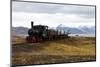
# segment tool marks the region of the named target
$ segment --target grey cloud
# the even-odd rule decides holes
[[[89,18],[94,18],[95,16],[95,7],[85,6],[78,6],[68,5],[70,6],[65,6],[59,10],[57,10],[61,13],[62,11],[62,13],[73,14],[79,15],[80,17]]]
[[[36,3],[20,2],[13,2],[12,5],[12,10],[18,12],[26,12],[39,13],[49,13],[47,14],[54,13],[59,13],[70,14],[74,14],[84,18],[94,18],[95,16],[95,7],[86,6],[82,6],[70,5],[64,5],[54,4],[50,4]]]
[[[58,5],[57,7],[55,4],[55,7],[52,3],[52,5],[37,3],[33,3],[21,2],[13,2],[13,8],[12,6],[13,11],[22,12],[26,12],[39,13],[56,13],[55,9],[56,10],[58,10],[61,6]]]

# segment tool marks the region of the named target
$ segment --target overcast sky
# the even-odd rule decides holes
[[[44,25],[48,25],[50,27],[56,27],[60,24],[64,24],[62,25],[70,27],[86,26],[94,26],[95,24],[95,7],[91,6],[86,6],[72,5],[68,5],[54,4],[38,3],[22,2],[12,2],[12,26],[17,27],[17,26],[30,27],[30,22],[33,21],[34,21],[35,26],[36,25],[39,24]]]

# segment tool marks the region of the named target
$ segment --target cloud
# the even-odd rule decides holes
[[[95,24],[95,7],[91,6],[86,6],[70,5],[66,5],[54,4],[38,3],[21,2],[12,2],[12,26],[19,26],[30,27],[30,22],[33,21],[35,22],[35,25],[41,24],[44,25],[48,25],[50,27],[56,27],[60,24],[62,24],[69,27],[76,27],[84,25],[83,26],[89,25],[87,26],[94,26]]]
[[[37,25],[40,24],[44,25],[48,25],[50,27],[56,27],[60,24],[64,24],[66,26],[73,27],[77,27],[81,25],[81,26],[84,25],[82,26],[86,25],[91,26],[95,25],[95,19],[90,18],[92,19],[88,19],[82,18],[76,15],[65,14],[59,13],[54,14],[40,13],[32,13],[18,12],[13,12],[12,15],[12,26],[19,26],[30,27],[30,22],[32,21],[36,22],[33,24]]]
[[[12,2],[12,10],[15,12],[19,12],[34,13],[42,13],[53,14],[57,13],[68,14],[72,14],[80,16],[80,17],[88,19],[89,18],[95,18],[95,7],[91,6],[85,6],[71,5],[67,5],[53,4],[40,3],[36,3],[22,2]]]

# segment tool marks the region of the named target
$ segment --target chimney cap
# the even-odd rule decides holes
[[[33,22],[35,21],[30,21]]]

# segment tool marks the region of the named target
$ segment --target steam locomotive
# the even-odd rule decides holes
[[[48,40],[52,40],[62,38],[68,37],[68,34],[65,34],[65,31],[62,35],[61,32],[61,31],[50,29],[48,29],[48,26],[44,25],[33,25],[33,23],[35,22],[31,21],[31,27],[28,31],[28,36],[26,38],[27,42],[32,43],[42,42]]]

